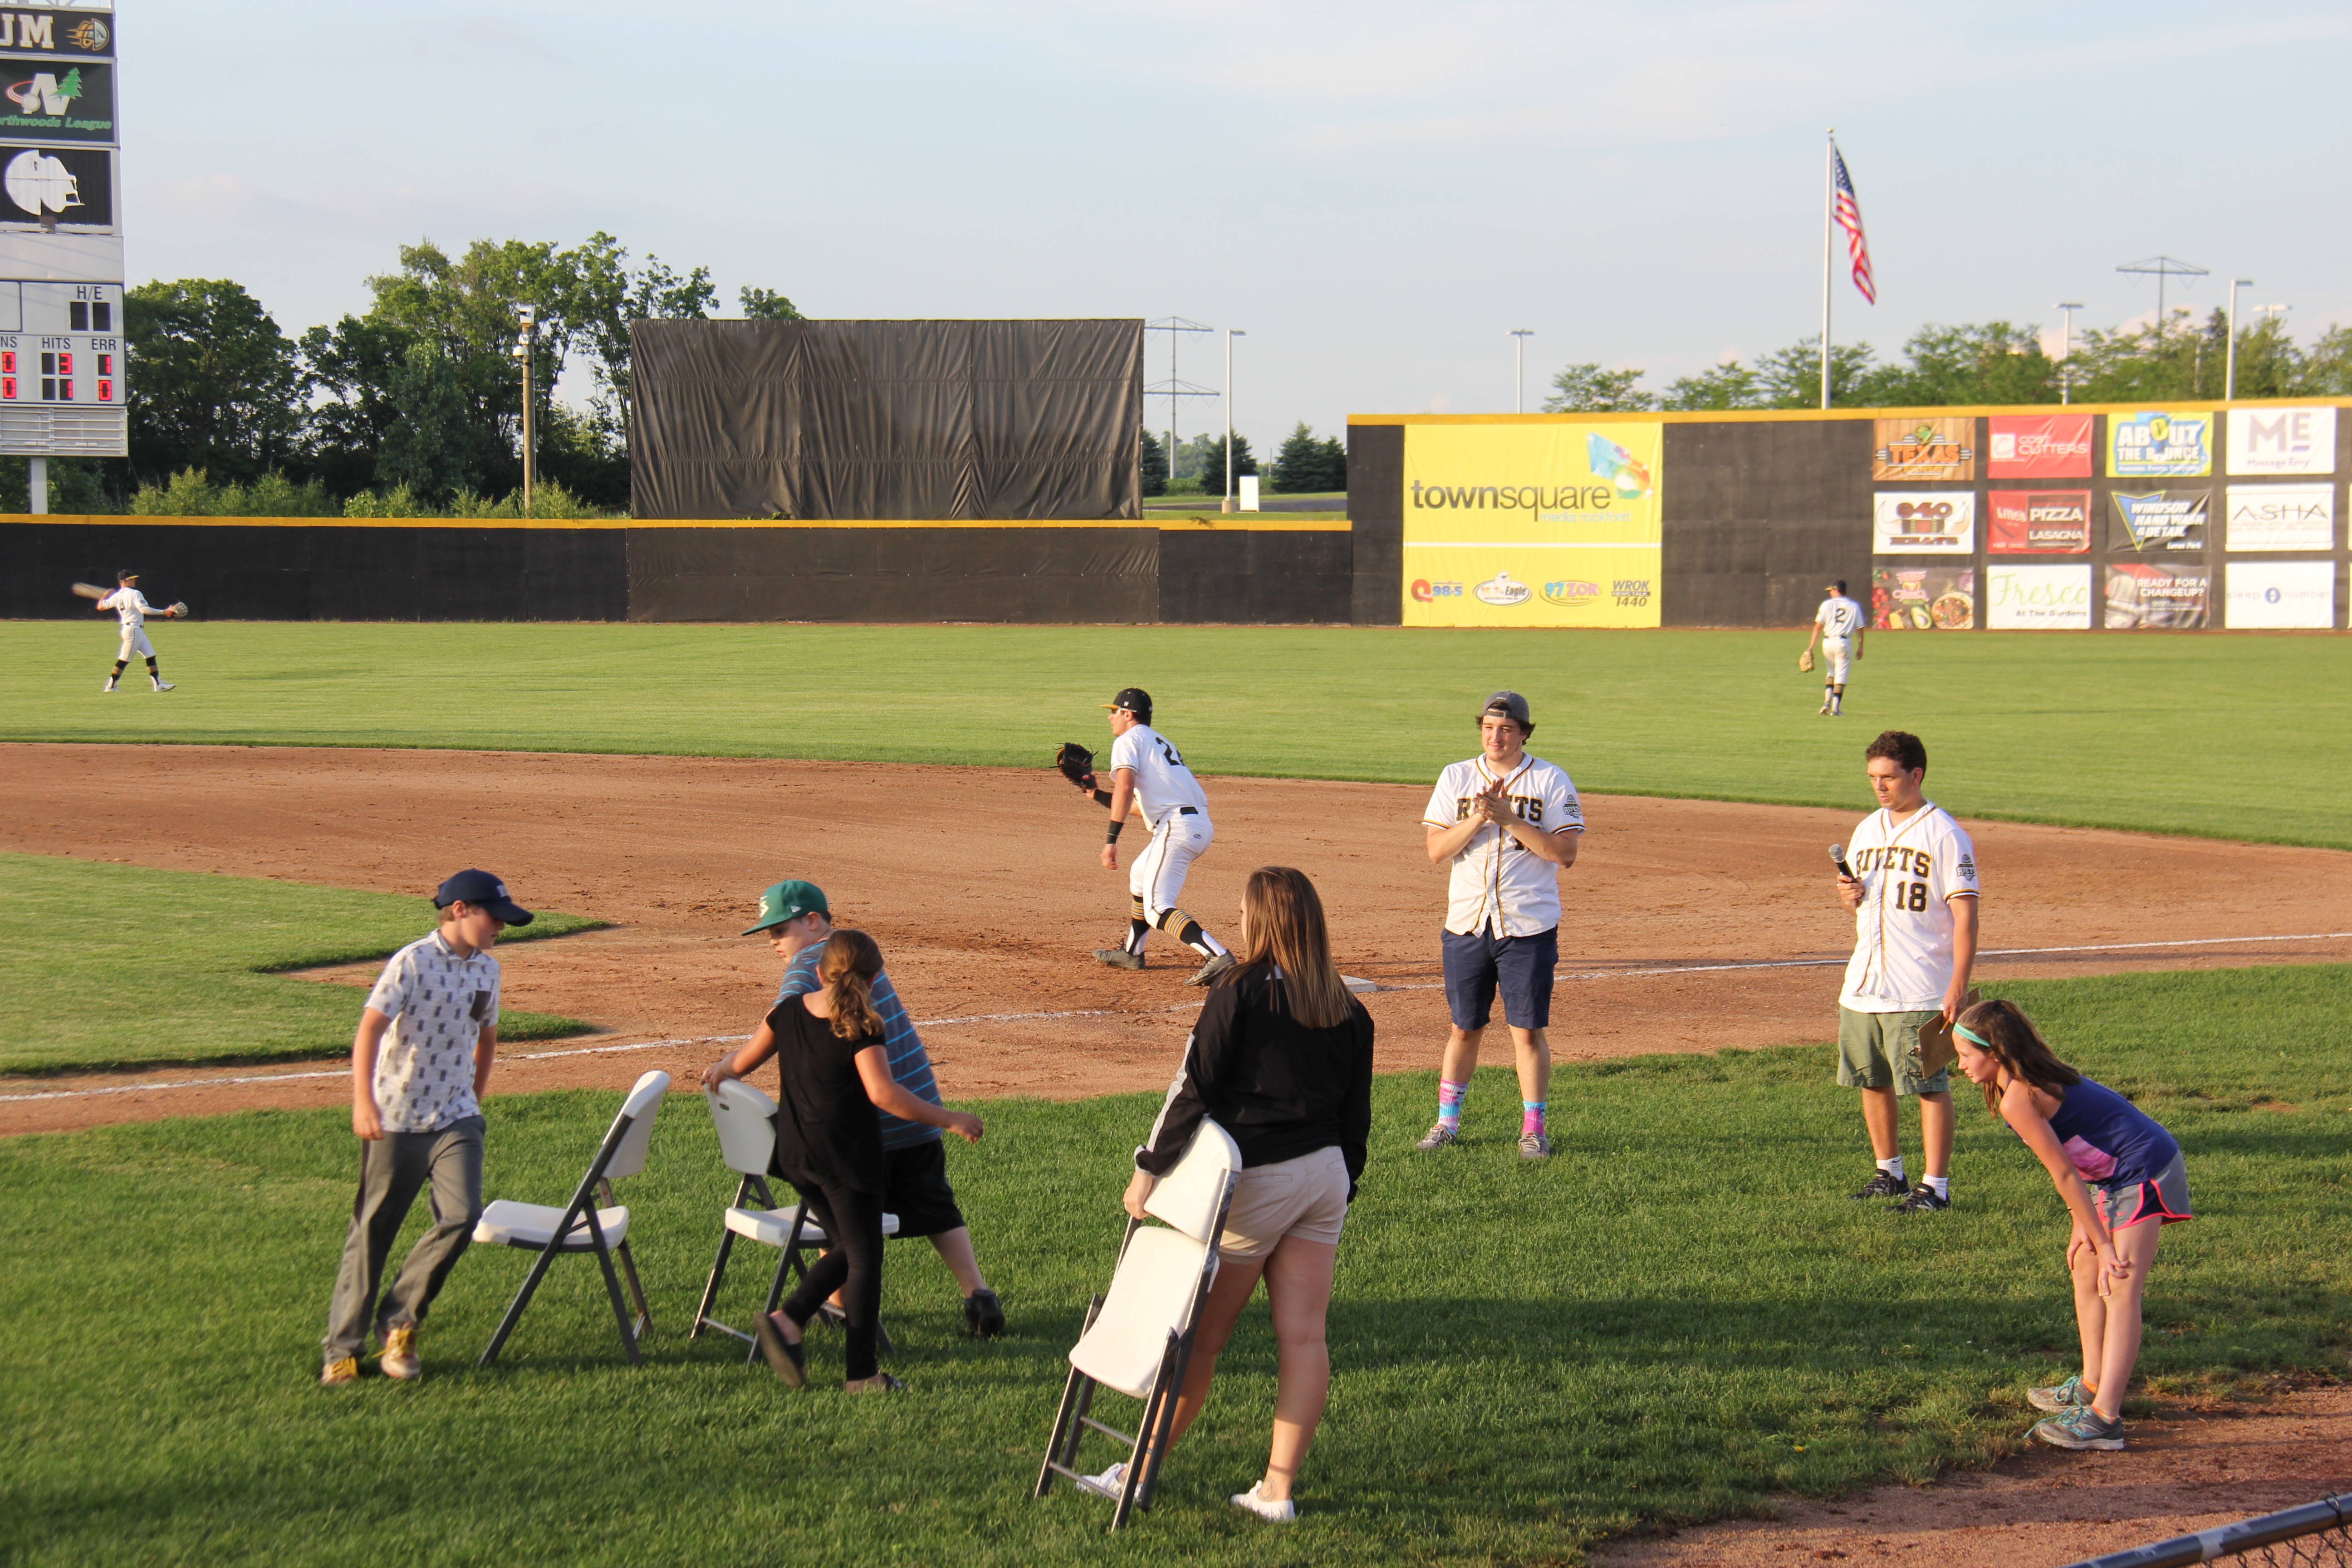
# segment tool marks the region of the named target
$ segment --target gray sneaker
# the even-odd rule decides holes
[[[2122,1451],[2126,1447],[2124,1424],[2119,1420],[2108,1421],[2089,1405],[2078,1405],[2053,1415],[2034,1425],[2030,1436],[2057,1447],[2078,1450]]]
[[[1551,1153],[1551,1146],[1548,1135],[1538,1133],[1523,1136],[1518,1142],[1519,1155],[1526,1160],[1540,1160],[1549,1158]]]
[[[2071,1375],[2060,1384],[2029,1389],[2027,1394],[2029,1404],[2037,1409],[2055,1413],[2063,1412],[2071,1408],[2091,1405],[2095,1396],[2093,1392],[2078,1375]]]
[[[1458,1129],[1440,1121],[1433,1125],[1415,1147],[1422,1152],[1436,1151],[1458,1144],[1462,1140]]]
[[[1212,956],[1203,966],[1184,982],[1186,985],[1203,987],[1213,985],[1218,978],[1236,967],[1237,960],[1232,952],[1228,952]]]
[[[1141,970],[1146,966],[1143,958],[1139,955],[1122,949],[1093,950],[1093,957],[1098,963],[1110,967],[1128,970]]]

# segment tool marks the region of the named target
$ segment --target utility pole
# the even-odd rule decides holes
[[[2201,277],[2210,275],[2209,269],[2161,255],[2116,267],[2118,273],[2154,275],[2158,279],[2158,292],[2157,331],[2160,345],[2167,331],[2166,297],[2166,280],[2170,276]]]
[[[1825,134],[1823,251],[1822,256],[1820,405],[1824,412],[1830,408],[1832,398],[1832,349],[1831,328],[1832,318],[1832,217],[1835,198],[1834,179],[1835,144],[1833,126]]]
[[[531,517],[535,470],[535,437],[532,380],[535,316],[534,307],[525,303],[519,310],[520,327],[512,353],[521,365],[522,376],[521,456],[522,472],[522,517]]]
[[[1515,413],[1524,414],[1524,340],[1533,334],[1531,330],[1518,329],[1509,332],[1515,341]]]
[[[2251,287],[2254,280],[2234,278],[2231,280],[2227,323],[2229,341],[2225,370],[2224,402],[2234,399],[2234,371],[2237,342],[2236,321],[2238,311],[2238,290],[2242,286]]]
[[[1233,339],[1246,334],[1244,330],[1227,329],[1225,334],[1225,389],[1224,405],[1227,416],[1224,452],[1225,466],[1224,494],[1220,511],[1230,513],[1234,509],[1234,450],[1233,349]]]
[[[2063,312],[2063,320],[2061,370],[2062,405],[2071,404],[2071,361],[2073,350],[2073,338],[2072,317],[2075,310],[2084,308],[2081,302],[2062,302],[2053,305]]]
[[[1166,382],[1144,388],[1144,397],[1165,396],[1169,398],[1167,461],[1171,482],[1175,477],[1178,400],[1186,397],[1214,397],[1221,395],[1214,390],[1180,380],[1177,374],[1177,348],[1181,334],[1210,332],[1215,329],[1180,316],[1172,316],[1147,323],[1145,331],[1170,333],[1170,377]]]

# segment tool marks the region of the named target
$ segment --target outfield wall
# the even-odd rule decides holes
[[[2060,629],[2344,628],[2347,620],[2347,475],[2352,475],[2352,400],[1812,412],[1499,416],[1354,416],[1349,422],[1349,510],[1355,529],[1354,619],[1360,624],[1444,626],[1784,626],[1809,622],[1826,582],[1843,578],[1880,629]]]
[[[151,602],[186,601],[196,615],[227,619],[781,621],[1088,623],[1349,621],[1352,562],[1349,523],[1264,514],[1160,521],[804,521],[245,519],[84,516],[0,517],[0,618],[87,618],[89,605],[68,592],[75,580],[111,585],[117,569],[136,568]]]

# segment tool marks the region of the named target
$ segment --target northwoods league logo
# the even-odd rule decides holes
[[[79,68],[74,68],[61,79],[51,72],[38,72],[29,79],[6,85],[4,90],[6,98],[16,105],[22,114],[56,118],[64,116],[73,100],[84,95]]]

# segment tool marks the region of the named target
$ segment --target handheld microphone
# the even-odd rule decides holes
[[[1830,846],[1829,854],[1833,865],[1840,875],[1850,879],[1854,879],[1854,874],[1847,863],[1844,855],[1844,845],[1841,843]]]

